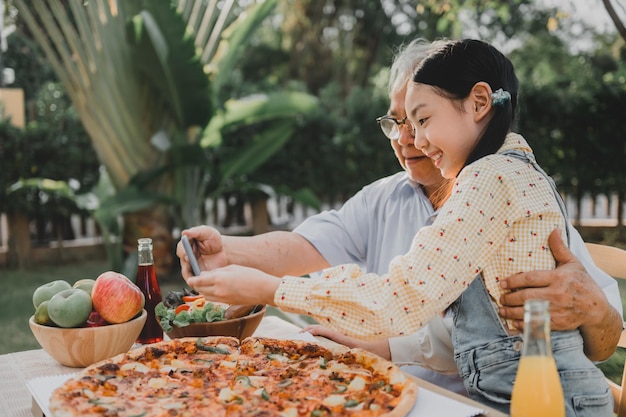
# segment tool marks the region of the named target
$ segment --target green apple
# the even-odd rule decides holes
[[[76,288],[81,289],[87,292],[91,297],[92,290],[95,283],[95,279],[80,279],[73,284],[72,288]]]
[[[56,280],[49,283],[42,285],[34,290],[32,299],[35,309],[39,307],[42,302],[49,300],[56,294],[64,290],[72,288],[71,286],[67,281],[63,280]]]
[[[54,326],[55,324],[50,318],[48,312],[48,308],[49,300],[48,300],[41,303],[37,308],[34,315],[34,321],[39,324],[44,325],[50,326]]]
[[[53,322],[60,327],[68,328],[71,327],[79,327],[87,321],[92,310],[92,303],[91,298],[87,292],[83,290],[75,288],[71,288],[62,291],[54,295],[48,302],[48,315]]]

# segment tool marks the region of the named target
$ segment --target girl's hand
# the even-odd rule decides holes
[[[321,325],[309,325],[302,330],[302,332],[308,332],[315,336],[319,336],[324,337],[333,341],[351,348],[360,348],[371,352],[388,360],[391,360],[391,355],[388,340],[386,339],[375,341],[365,341],[347,336]]]
[[[280,283],[280,279],[256,269],[237,265],[229,265],[224,267],[202,272],[200,276],[186,278],[187,284],[211,301],[239,305],[248,305],[261,304],[274,305],[274,295]]]

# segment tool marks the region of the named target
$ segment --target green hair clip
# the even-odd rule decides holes
[[[491,94],[492,102],[492,106],[504,107],[507,101],[511,100],[511,94],[507,91],[506,91],[501,88],[500,88]]]

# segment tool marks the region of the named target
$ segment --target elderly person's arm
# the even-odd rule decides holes
[[[324,269],[330,266],[326,260],[308,240],[296,233],[283,231],[277,231],[246,237],[221,235],[219,231],[212,227],[203,225],[184,230],[183,233],[193,240],[194,249],[201,270],[207,271],[229,265],[242,265],[258,269],[275,276],[293,275],[297,276]],[[179,241],[176,252],[180,260],[183,278],[194,276],[183,247]]]

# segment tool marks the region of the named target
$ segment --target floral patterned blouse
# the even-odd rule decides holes
[[[415,235],[409,252],[394,258],[389,265],[389,272],[384,275],[365,273],[356,265],[348,264],[326,269],[318,278],[284,277],[275,295],[275,304],[283,310],[310,315],[320,322],[348,335],[372,339],[407,334],[423,326],[435,315],[445,310],[470,284],[481,273],[495,308],[500,305],[499,298],[503,291],[498,284],[500,279],[519,272],[555,268],[555,262],[547,244],[548,237],[552,230],[558,227],[565,231],[565,222],[549,181],[530,164],[518,158],[502,155],[503,151],[514,149],[533,152],[522,136],[510,132],[498,153],[484,157],[464,168],[459,174],[451,195],[432,225],[423,228]]]

